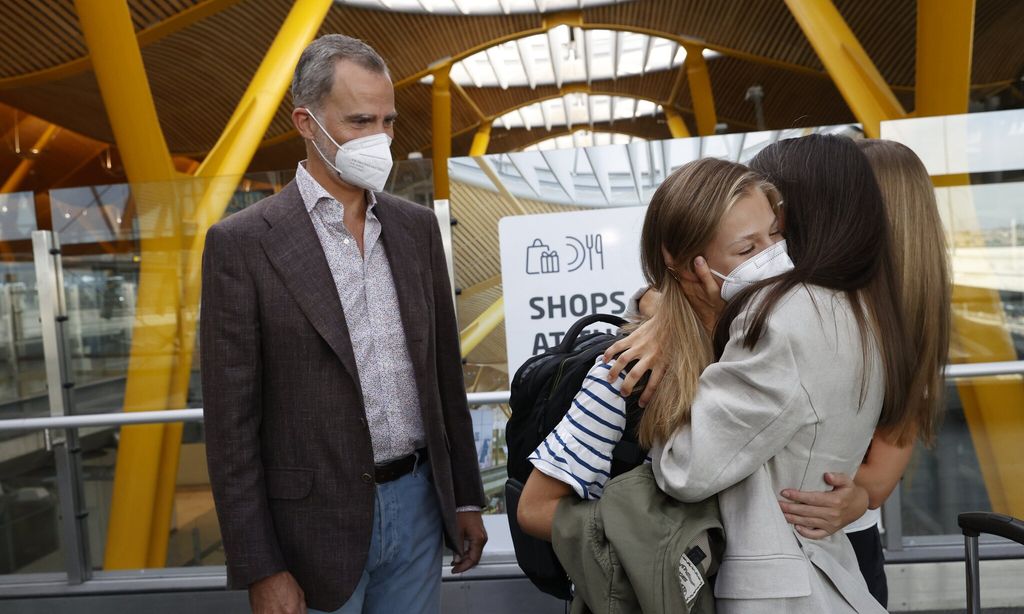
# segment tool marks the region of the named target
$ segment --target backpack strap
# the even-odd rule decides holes
[[[567,353],[571,350],[577,339],[584,329],[596,323],[601,322],[620,327],[628,322],[624,319],[616,315],[596,313],[582,318],[575,323],[567,332],[555,351],[559,353]]]
[[[632,467],[638,466],[643,463],[647,456],[648,452],[641,447],[639,443],[623,439],[615,446],[612,455],[614,461],[619,461]]]

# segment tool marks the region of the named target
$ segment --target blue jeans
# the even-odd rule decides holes
[[[333,614],[390,614],[398,612],[413,614],[439,614],[440,608],[443,531],[439,506],[432,482],[428,478],[430,466],[417,466],[414,471],[394,481],[377,485],[373,526],[369,555],[361,578],[351,598]],[[309,614],[320,612],[310,609]]]

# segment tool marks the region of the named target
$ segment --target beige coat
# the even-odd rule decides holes
[[[827,471],[854,474],[862,461],[879,416],[884,392],[882,360],[873,336],[864,350],[855,316],[845,295],[814,286],[794,289],[777,304],[768,320],[765,332],[752,351],[741,347],[749,311],[732,322],[730,340],[720,361],[705,369],[692,410],[692,423],[678,431],[667,443],[652,450],[655,474],[660,487],[678,500],[694,502],[718,493],[727,546],[714,590],[720,613],[753,613],[820,614],[824,612],[876,613],[885,611],[870,595],[858,568],[851,544],[842,532],[821,540],[802,539],[785,520],[778,503],[783,488],[817,491],[830,490],[822,478]]]

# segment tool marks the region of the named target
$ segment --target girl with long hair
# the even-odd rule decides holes
[[[778,197],[776,190],[744,165],[708,158],[688,163],[671,174],[656,191],[647,210],[642,233],[644,269],[652,283],[656,283],[668,300],[678,302],[664,331],[675,342],[674,371],[665,381],[659,398],[671,398],[674,402],[656,403],[646,409],[638,425],[638,439],[645,449],[667,438],[688,421],[690,404],[696,395],[700,373],[713,359],[711,338],[695,310],[683,299],[678,279],[693,276],[684,266],[672,272],[670,262],[687,262],[704,255],[713,265],[730,271],[769,248],[784,252],[776,216]],[[526,483],[518,508],[518,522],[525,532],[550,541],[552,520],[560,498],[574,494],[583,499],[598,499],[611,472],[612,452],[626,426],[626,404],[619,392],[619,384],[604,381],[609,366],[599,359],[591,370],[567,415],[530,457],[535,469]]]

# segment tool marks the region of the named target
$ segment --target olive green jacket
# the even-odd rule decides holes
[[[644,465],[609,481],[600,500],[586,501],[567,496],[558,505],[552,531],[553,548],[574,584],[573,613],[613,614],[714,612],[714,600],[708,577],[715,573],[724,549],[724,538],[716,496],[698,503],[683,503],[673,500],[658,489],[650,465]]]

